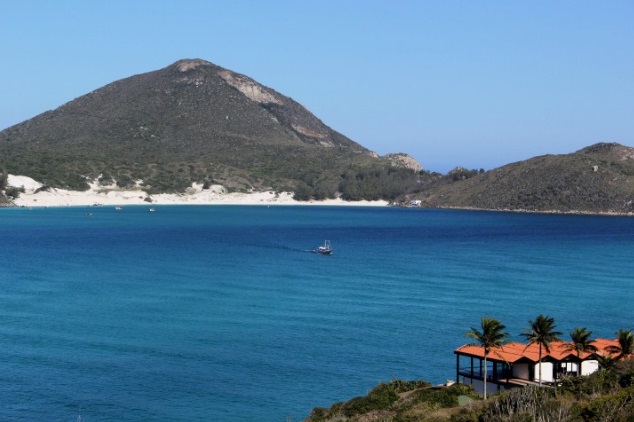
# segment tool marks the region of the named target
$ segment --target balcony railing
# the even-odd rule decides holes
[[[472,372],[471,367],[462,367],[464,368],[459,368],[458,373],[459,375],[468,377],[476,379],[484,379],[484,370],[478,367],[476,368],[474,367]],[[490,367],[487,371],[487,380],[491,381],[504,380],[513,377],[509,370],[498,370],[496,374]]]

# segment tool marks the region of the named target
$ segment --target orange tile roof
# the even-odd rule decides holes
[[[539,344],[527,344],[516,342],[510,342],[501,347],[495,347],[491,348],[487,359],[493,361],[514,363],[522,359],[526,359],[537,363],[539,359]],[[560,341],[550,343],[550,353],[546,352],[545,348],[542,349],[542,360],[548,357],[560,361],[570,356],[577,357],[576,351],[566,351],[565,346],[566,342]],[[456,354],[484,358],[484,348],[480,346],[468,344],[460,347],[453,352]],[[617,340],[601,339],[597,339],[590,343],[599,349],[598,354],[603,355],[610,354],[605,351],[606,347],[618,345]],[[580,358],[585,359],[591,355],[591,353],[581,353]]]

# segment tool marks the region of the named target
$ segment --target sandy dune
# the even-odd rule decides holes
[[[53,189],[38,191],[42,184],[26,176],[8,175],[8,186],[23,187],[24,191],[14,202],[16,206],[35,207],[71,206],[110,205],[146,205],[150,204],[159,205],[169,204],[214,205],[333,205],[360,206],[387,206],[387,201],[357,201],[351,202],[338,199],[305,202],[295,201],[292,192],[286,192],[276,193],[272,191],[247,193],[228,193],[221,185],[213,185],[208,189],[203,189],[201,184],[194,184],[184,194],[168,194],[148,195],[139,188],[126,190],[119,188],[115,185],[101,186],[95,180],[90,185],[90,189],[86,191],[73,191],[61,189]]]

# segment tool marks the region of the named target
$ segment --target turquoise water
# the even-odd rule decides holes
[[[0,420],[14,420],[95,421],[282,421],[303,419],[313,409],[364,394],[379,382],[396,378],[423,379],[436,383],[455,378],[455,348],[467,342],[464,333],[485,315],[501,319],[515,338],[540,312],[555,317],[559,330],[567,332],[576,326],[587,326],[596,336],[611,337],[619,328],[634,328],[634,218],[546,215],[380,208],[165,206],[150,214],[146,207],[107,208],[0,209]],[[307,252],[326,240],[332,240],[334,255],[323,256]]]

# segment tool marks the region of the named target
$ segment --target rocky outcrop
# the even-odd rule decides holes
[[[407,168],[411,169],[417,172],[421,171],[423,168],[421,164],[417,160],[405,153],[393,153],[387,154],[384,157],[395,165],[399,166],[403,166]]]

